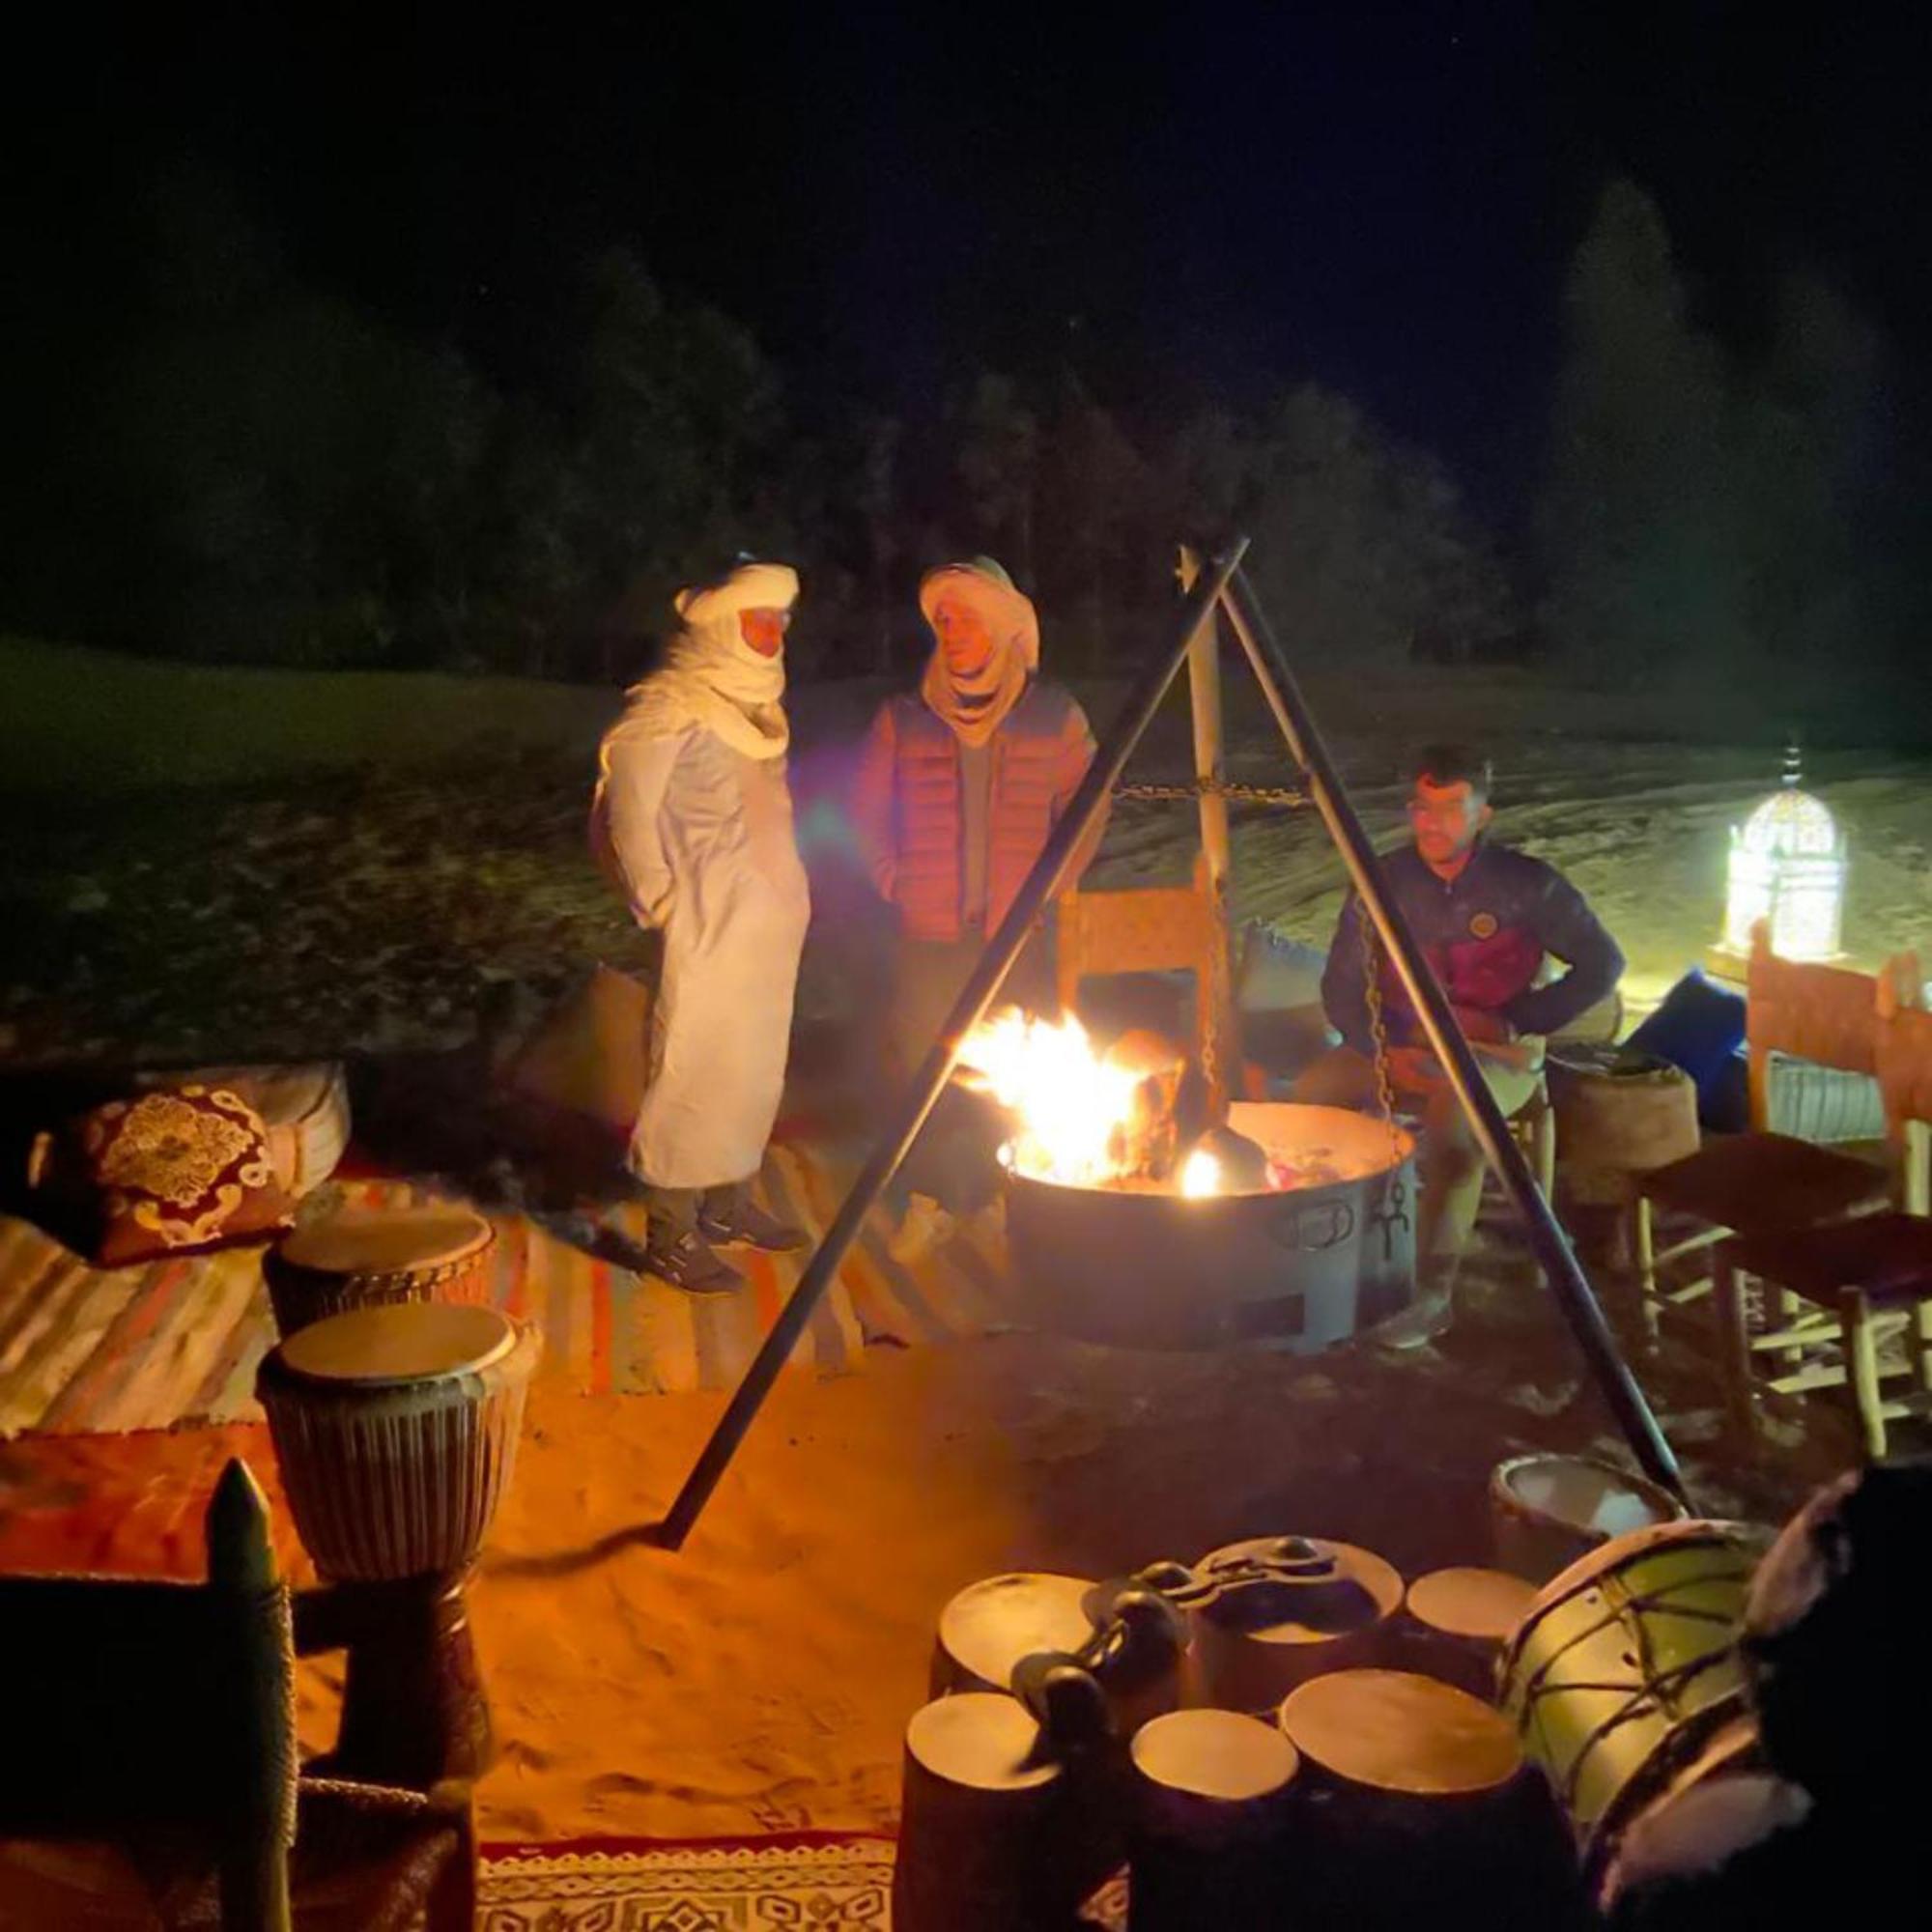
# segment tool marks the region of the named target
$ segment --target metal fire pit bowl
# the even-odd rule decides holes
[[[1293,1188],[1184,1198],[1172,1188],[1138,1183],[1117,1188],[1071,1185],[1008,1172],[1009,1254],[1040,1328],[1129,1347],[1202,1349],[1255,1342],[1294,1353],[1318,1353],[1402,1310],[1413,1297],[1415,1185],[1412,1138],[1399,1132],[1400,1159],[1382,1121],[1341,1109],[1285,1103],[1234,1103],[1229,1124],[1285,1161],[1321,1157],[1347,1178]],[[1400,1174],[1406,1221],[1390,1216],[1391,1182]]]

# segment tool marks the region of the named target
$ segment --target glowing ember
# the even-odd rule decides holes
[[[962,1044],[959,1064],[970,1081],[1016,1117],[1015,1136],[1002,1158],[1023,1175],[1070,1184],[1100,1185],[1124,1172],[1121,1157],[1123,1132],[1131,1117],[1139,1077],[1133,1069],[1110,1064],[1096,1053],[1076,1018],[1054,1024],[1010,1009],[980,1024]]]
[[[1179,1179],[1179,1191],[1186,1198],[1204,1198],[1214,1195],[1219,1191],[1221,1180],[1220,1162],[1206,1149],[1197,1148],[1188,1156],[1182,1168]]]

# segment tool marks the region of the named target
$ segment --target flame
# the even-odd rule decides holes
[[[1220,1163],[1214,1154],[1205,1148],[1197,1148],[1187,1157],[1179,1176],[1179,1192],[1186,1198],[1206,1198],[1219,1193],[1222,1179]]]
[[[1119,1131],[1130,1121],[1137,1077],[1129,1070],[1107,1064],[1094,1049],[1086,1032],[1075,1017],[1055,1024],[1009,1008],[974,1030],[962,1044],[958,1062],[968,1080],[1015,1116],[1015,1134],[1001,1158],[1024,1175],[1072,1184],[1095,1184],[1119,1177]]]

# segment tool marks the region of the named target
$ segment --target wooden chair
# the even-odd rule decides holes
[[[1747,1035],[1750,1130],[1707,1141],[1696,1153],[1635,1177],[1628,1232],[1643,1325],[1654,1340],[1662,1311],[1708,1295],[1715,1285],[1716,1269],[1684,1283],[1669,1283],[1664,1270],[1689,1258],[1701,1256],[1733,1234],[1758,1235],[1805,1227],[1884,1207],[1890,1196],[1890,1177],[1872,1161],[1770,1130],[1772,1057],[1778,1054],[1866,1076],[1876,1074],[1876,982],[1873,977],[1831,966],[1784,961],[1771,952],[1766,925],[1758,923],[1747,969]],[[1655,1244],[1659,1209],[1701,1222],[1698,1232],[1661,1250]],[[1794,1353],[1805,1346],[1803,1332],[1757,1343]]]
[[[1721,1244],[1719,1250],[1719,1306],[1726,1402],[1734,1420],[1747,1432],[1756,1422],[1751,1360],[1767,1340],[1749,1334],[1743,1281],[1752,1275],[1831,1318],[1843,1352],[1838,1363],[1811,1363],[1768,1383],[1779,1391],[1848,1384],[1866,1454],[1875,1461],[1886,1454],[1889,1420],[1932,1414],[1932,1218],[1926,1218],[1932,1184],[1932,1014],[1918,1009],[1917,961],[1896,962],[1877,981],[1876,1059],[1903,1208],[1809,1228],[1760,1234]],[[1909,1398],[1889,1401],[1883,1393],[1883,1346],[1890,1340],[1902,1344],[1902,1372],[1913,1385]],[[1910,985],[1913,1005],[1901,1004],[1901,981]]]
[[[1063,1011],[1074,1011],[1082,980],[1091,977],[1186,970],[1194,974],[1196,1054],[1212,1089],[1221,1096],[1237,1088],[1238,1047],[1233,1021],[1231,984],[1225,934],[1216,916],[1205,855],[1197,859],[1190,886],[1100,892],[1067,891],[1058,900],[1057,997]],[[1219,1040],[1228,1064],[1217,1070],[1209,1064],[1215,1001],[1223,1003]]]
[[[265,1498],[242,1463],[225,1468],[208,1510],[209,1580],[205,1584],[88,1577],[0,1577],[0,1628],[8,1635],[7,1748],[0,1756],[0,1839],[18,1841],[0,1867],[0,1923],[222,1927],[224,1932],[284,1932],[285,1927],[454,1932],[474,1922],[474,1848],[468,1784],[444,1785],[432,1792],[298,1776],[291,1594],[275,1571]]]

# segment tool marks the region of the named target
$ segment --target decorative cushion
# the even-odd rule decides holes
[[[305,1196],[328,1179],[338,1165],[350,1135],[351,1120],[346,1077],[341,1063],[321,1063],[211,1067],[138,1080],[141,1088],[179,1088],[187,1083],[234,1094],[258,1114],[267,1127],[270,1152],[279,1183],[292,1197]]]
[[[291,1225],[291,1201],[277,1179],[263,1121],[257,1112],[232,1091],[188,1083],[99,1106],[82,1118],[75,1133],[77,1177],[88,1188],[90,1216],[95,1225],[94,1260],[102,1266],[124,1265],[274,1233]]]

